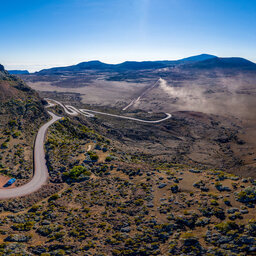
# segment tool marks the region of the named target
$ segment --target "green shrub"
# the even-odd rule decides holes
[[[87,178],[90,177],[91,173],[91,172],[86,169],[85,167],[81,166],[74,166],[70,171],[66,172],[63,173],[63,179],[66,180],[75,181],[79,181]]]
[[[21,134],[21,132],[20,132],[16,131],[18,132],[13,133],[12,137],[13,135],[13,138],[18,138]]]
[[[231,221],[226,221],[228,222],[223,222],[216,225],[215,226],[215,227],[219,232],[223,234],[227,234],[230,231],[234,230],[238,230],[239,228],[239,227],[236,223]]]
[[[243,203],[255,203],[256,201],[256,188],[254,187],[248,187],[236,194],[236,200]]]
[[[5,142],[1,144],[1,148],[4,149],[8,148],[8,146],[7,142]]]
[[[36,223],[32,221],[27,221],[29,222],[22,223],[14,224],[12,227],[13,230],[22,231],[30,231],[34,225]]]
[[[94,161],[98,161],[98,157],[99,158],[97,154],[92,152],[93,151],[88,151],[87,154],[89,155],[91,160]]]
[[[8,122],[8,125],[11,127],[17,126],[18,125],[16,120],[12,120]]]
[[[138,206],[142,206],[144,204],[144,200],[142,199],[138,199],[134,201],[135,205]]]
[[[113,158],[111,156],[107,156],[105,160],[106,162],[110,162]]]
[[[59,197],[59,195],[57,194],[55,194],[51,196],[48,200],[48,202],[54,201],[58,199]]]
[[[219,205],[217,201],[217,200],[214,199],[210,201],[210,204],[215,206]]]

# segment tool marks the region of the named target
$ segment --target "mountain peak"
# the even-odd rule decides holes
[[[193,62],[202,61],[210,59],[217,58],[217,56],[208,54],[203,53],[205,54],[203,54],[197,55],[181,59],[181,60],[178,61],[183,62]]]
[[[98,60],[94,60],[80,63],[79,64],[65,67],[61,67],[42,70],[37,73],[42,74],[51,74],[74,73],[78,73],[86,71],[115,72],[137,71],[140,70],[155,70],[159,69],[172,67],[177,66],[188,68],[209,69],[215,68],[224,69],[232,69],[232,68],[245,70],[248,69],[248,70],[255,69],[256,64],[253,63],[245,59],[239,58],[220,58],[214,55],[204,53],[202,54],[178,60],[151,61],[126,61],[122,63],[118,64],[110,64],[104,63]]]
[[[76,70],[76,68],[81,69],[106,69],[112,66],[111,64],[106,64],[98,60],[91,60],[93,61],[82,62],[78,64],[73,66]]]
[[[217,57],[209,59],[208,59],[201,61],[200,61],[186,65],[186,66],[190,68],[209,69],[237,69],[246,70],[244,69],[253,70],[251,69],[255,70],[256,68],[256,64],[246,59],[238,57],[234,57],[224,58]]]
[[[98,60],[93,60],[89,61],[85,61],[78,64],[78,65],[85,64],[104,64],[104,63]]]

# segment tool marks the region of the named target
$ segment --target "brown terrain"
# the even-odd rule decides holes
[[[47,70],[40,73],[22,76],[32,88],[36,89],[41,97],[48,97],[72,106],[148,120],[157,120],[163,118],[167,112],[172,114],[172,118],[157,124],[142,123],[98,114],[90,118],[81,115],[69,117],[58,104],[47,109],[63,117],[49,128],[45,142],[46,161],[49,173],[49,180],[40,190],[25,197],[0,201],[0,255],[75,255],[115,256],[188,255],[192,256],[214,255],[219,256],[256,255],[256,214],[255,149],[254,130],[255,118],[254,107],[255,72],[251,70],[208,70],[179,66],[147,70],[120,71],[87,71],[71,72],[64,68],[64,73],[54,69],[55,74],[49,74]],[[0,167],[2,184],[10,177],[17,178],[16,186],[28,182],[32,175],[32,152],[35,135],[41,124],[48,120],[43,101],[19,79],[6,73],[0,83],[8,80],[8,91],[19,90],[6,101],[1,101]]]
[[[130,144],[135,149],[147,154],[181,161],[192,162],[223,169],[244,176],[256,177],[256,141],[251,138],[255,137],[256,114],[254,110],[256,106],[255,96],[256,92],[256,72],[251,70],[229,69],[192,69],[187,67],[180,66],[160,69],[124,72],[115,72],[87,71],[76,73],[68,72],[64,74],[35,74],[22,76],[32,88],[38,91],[41,96],[58,99],[62,102],[82,108],[88,108],[127,115],[141,115],[148,118],[154,113],[167,112],[173,114],[173,119],[159,125],[149,126],[128,122],[124,124],[122,120],[109,119],[99,115],[99,122],[103,122],[109,129],[113,128],[117,134],[122,134],[124,140],[128,135],[125,145]],[[123,112],[122,109],[141,94],[143,96]]]
[[[0,70],[0,168],[1,174],[4,174],[7,179],[12,177],[17,179],[16,185],[20,185],[26,183],[33,175],[33,145],[38,126],[45,122],[49,118],[43,107],[42,102],[37,93],[29,88],[22,80],[15,76],[8,74],[4,69]],[[1,180],[5,181],[6,179],[2,177]]]

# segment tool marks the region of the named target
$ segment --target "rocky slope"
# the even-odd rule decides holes
[[[255,205],[256,201],[256,182],[252,179],[242,179],[236,176],[217,170],[199,167],[193,168],[171,162],[151,161],[135,153],[131,154],[115,146],[115,141],[98,133],[86,119],[78,117],[70,118],[66,117],[51,127],[48,133],[46,144],[47,159],[51,181],[62,186],[57,193],[45,198],[31,201],[30,198],[16,199],[9,202],[1,202],[0,208],[3,212],[0,216],[1,231],[0,236],[0,255],[8,255],[11,249],[16,255],[124,255],[129,256],[146,255],[214,255],[218,256],[233,255],[255,255],[256,237]],[[13,211],[6,216],[5,211]]]
[[[15,76],[9,74],[1,64],[0,69],[0,145],[1,149],[0,154],[0,173],[10,177],[14,177],[19,179],[18,183],[26,182],[32,176],[33,170],[32,161],[33,157],[32,152],[34,138],[39,127],[43,123],[48,119],[48,115],[44,109],[42,102],[37,93],[28,87],[22,80]]]
[[[256,192],[256,181],[252,178],[242,178],[225,172],[226,168],[235,166],[237,159],[233,158],[232,146],[245,144],[238,136],[239,127],[234,124],[232,119],[223,121],[219,116],[193,112],[175,112],[173,118],[164,123],[153,126],[144,125],[131,122],[122,122],[113,118],[96,117],[89,119],[81,116],[73,117],[66,116],[61,107],[57,106],[50,110],[65,117],[50,127],[45,144],[47,162],[52,190],[40,191],[27,197],[0,202],[0,255],[10,255],[10,251],[16,255],[125,255],[129,256],[144,255],[214,255],[218,256],[255,255],[256,249],[256,222],[255,218]],[[10,175],[24,175],[32,172],[26,159],[32,159],[30,145],[40,122],[45,122],[47,117],[38,96],[22,82],[2,69],[1,85],[4,92],[1,102],[1,152],[3,171]],[[143,118],[150,118],[151,114],[137,110],[135,116]],[[72,95],[66,95],[68,103]],[[63,93],[60,100],[66,101]]]

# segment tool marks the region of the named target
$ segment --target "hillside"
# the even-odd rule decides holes
[[[97,119],[90,119],[82,117],[66,117],[54,124],[49,130],[46,142],[47,161],[51,182],[63,186],[54,195],[32,201],[30,197],[1,202],[0,209],[4,212],[0,219],[4,224],[1,228],[0,238],[3,242],[0,248],[0,253],[7,255],[10,250],[14,248],[17,255],[104,255],[116,256],[121,255],[132,256],[141,255],[145,256],[156,255],[190,255],[194,256],[213,255],[255,255],[256,235],[255,206],[256,184],[253,179],[243,179],[219,170],[205,168],[200,165],[193,167],[168,161],[152,158],[140,153],[136,150],[126,151],[118,146],[123,143],[122,137],[118,137],[118,131],[102,125]],[[53,107],[52,111],[65,115],[60,107]],[[114,134],[113,139],[109,138],[109,134]],[[5,215],[5,211],[12,212]]]
[[[110,71],[86,70],[75,73],[51,74],[43,75],[33,74],[23,77],[32,88],[39,91],[41,96],[56,99],[67,104],[87,108],[106,112],[113,111],[118,114],[133,115],[141,110],[143,114],[165,112],[173,114],[173,120],[184,111],[188,113],[201,112],[206,120],[217,119],[212,121],[211,128],[196,123],[188,124],[181,122],[179,127],[174,132],[180,133],[182,127],[184,132],[177,148],[175,139],[159,129],[151,129],[152,134],[138,126],[137,130],[134,125],[123,125],[121,131],[116,132],[120,126],[119,122],[114,128],[117,135],[123,134],[136,137],[131,144],[142,149],[148,149],[153,155],[158,154],[176,158],[184,163],[185,159],[211,165],[215,167],[222,167],[233,173],[255,177],[256,163],[256,141],[251,139],[256,136],[255,130],[256,114],[253,110],[256,106],[255,98],[256,86],[255,88],[256,74],[255,64],[242,58],[220,58],[213,56],[201,55],[188,58],[186,64],[182,63],[165,68],[137,70]],[[220,144],[219,136],[222,138],[223,126],[227,129],[231,128],[239,138],[236,142],[230,140]],[[134,63],[127,62],[122,64],[128,67]],[[109,127],[113,127],[113,122],[105,124]],[[139,137],[148,138],[147,143]],[[158,143],[163,145],[156,147]],[[153,64],[148,61],[148,65]],[[170,127],[174,127],[173,123]]]
[[[48,115],[45,111],[41,100],[36,92],[28,87],[21,79],[8,73],[3,66],[0,66],[0,146],[1,150],[0,155],[0,174],[9,177],[14,177],[18,179],[17,184],[25,182],[32,177],[33,170],[33,166],[32,162],[33,156],[32,152],[34,139],[39,126],[48,119]],[[2,181],[7,179],[1,177],[0,184],[2,186]]]
[[[33,91],[28,87],[17,77],[11,75],[6,71],[2,65],[0,67],[0,95],[1,103],[13,98],[17,98],[24,99],[31,94],[31,95],[35,94],[36,95],[34,91]]]
[[[41,94],[79,108],[92,108],[99,111],[150,120],[157,120],[166,115],[159,108],[159,102],[169,105],[171,101],[176,104],[172,109],[172,118],[157,124],[149,124],[125,120],[114,117],[98,115],[89,118],[82,115],[68,116],[60,105],[51,105],[50,110],[63,118],[49,128],[45,143],[46,161],[49,173],[49,182],[44,189],[25,197],[0,201],[0,223],[2,223],[0,235],[0,255],[10,255],[10,251],[14,251],[15,255],[99,255],[114,256],[189,255],[193,256],[214,255],[218,256],[255,255],[256,249],[256,223],[255,219],[256,191],[255,173],[247,168],[244,178],[234,175],[235,167],[242,167],[243,161],[235,155],[234,149],[244,147],[248,154],[248,144],[240,138],[240,124],[236,118],[193,111],[174,111],[179,97],[184,96],[184,92],[175,94],[175,100],[167,98],[168,94],[164,90],[175,92],[164,79],[155,79],[160,74],[156,73],[154,79],[155,87],[151,86],[149,91],[138,104],[154,103],[160,95],[160,100],[148,111],[137,108],[126,112],[116,107],[83,104],[79,93],[49,91]],[[20,183],[28,181],[32,174],[32,144],[39,125],[46,122],[47,118],[40,99],[37,94],[18,78],[10,75],[2,68],[2,79],[0,85],[4,88],[1,103],[1,150],[1,171],[10,177],[17,177]],[[100,86],[99,101],[106,103],[108,93],[113,94],[117,83],[104,81]],[[134,85],[141,90],[142,84],[127,83],[119,87],[119,95],[125,95],[125,91]],[[186,77],[191,87],[191,72],[185,73],[181,76],[173,75],[177,84]],[[208,98],[215,87],[203,76],[203,83],[208,82],[211,87],[207,92]],[[143,72],[144,78],[154,72]],[[51,80],[53,76],[48,75],[44,78]],[[144,102],[150,95],[154,98]],[[250,157],[255,158],[252,149]],[[62,76],[59,82],[63,86]],[[94,66],[102,66],[99,62]]]

